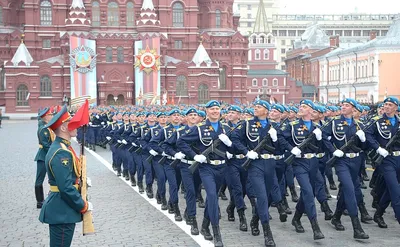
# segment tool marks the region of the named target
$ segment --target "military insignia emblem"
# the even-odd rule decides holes
[[[44,135],[48,135],[48,133],[46,132],[44,132]]]
[[[261,128],[262,127],[260,122],[256,122],[255,128],[256,127],[257,128]]]
[[[162,56],[158,55],[157,54],[157,50],[155,49],[150,49],[148,45],[147,45],[146,49],[140,49],[138,55],[135,55],[136,60],[135,63],[135,68],[139,68],[140,71],[144,71],[148,74],[152,72],[153,71],[158,71],[160,67],[160,62],[159,58]]]
[[[213,131],[214,130],[212,126],[209,126],[208,129],[209,131]]]
[[[77,71],[83,74],[90,72],[94,71],[93,70],[96,66],[97,58],[96,60],[97,55],[94,50],[86,46],[81,45],[81,46],[74,49],[69,56],[70,56],[70,64],[74,71]]]
[[[390,120],[388,118],[386,121],[386,125],[390,126],[391,124]]]
[[[69,162],[69,159],[67,158],[63,158],[62,157],[61,162],[63,166],[68,166]]]

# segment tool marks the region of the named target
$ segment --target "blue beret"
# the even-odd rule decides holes
[[[370,107],[368,106],[364,106],[364,110],[366,111],[370,111]]]
[[[203,111],[198,111],[199,116],[204,117],[206,117],[206,113]]]
[[[227,111],[225,110],[221,110],[221,115],[227,114]]]
[[[210,108],[216,106],[220,107],[221,106],[219,102],[215,100],[212,100],[208,102],[205,106],[206,108]]]
[[[400,113],[400,106],[399,106],[397,111],[399,111]]]
[[[383,103],[379,103],[378,106],[378,108],[381,108],[385,105]]]
[[[137,117],[142,116],[146,116],[146,112],[142,111],[141,112],[137,112],[136,116],[139,116]]]
[[[256,100],[254,103],[254,105],[260,105],[267,109],[267,110],[271,110],[271,108],[270,104],[266,101],[262,100]]]
[[[170,116],[177,113],[180,114],[181,114],[180,110],[176,108],[174,109],[172,109],[172,110],[168,112],[168,116]]]
[[[398,107],[399,105],[399,101],[396,97],[390,96],[386,98],[383,103],[390,102],[396,104]]]
[[[246,108],[244,111],[245,114],[250,114],[250,115],[254,116],[254,110],[251,108]]]
[[[286,110],[285,109],[282,105],[278,104],[273,104],[275,105],[272,105],[271,109],[273,109],[277,110],[282,113]]]
[[[314,104],[311,100],[307,99],[304,99],[300,101],[300,105],[302,105],[303,104],[308,106],[314,109]]]
[[[48,107],[46,107],[44,108],[40,110],[39,109],[38,116],[38,117],[42,117],[43,116],[47,113],[48,113],[49,110],[50,112],[50,108]]]
[[[231,105],[228,109],[228,111],[235,111],[241,113],[242,113],[242,109],[238,106],[234,105]]]
[[[123,115],[130,115],[130,113],[128,112],[125,112],[121,115],[125,116]]]
[[[342,103],[346,103],[350,104],[355,107],[357,107],[358,104],[357,101],[351,98],[347,98],[343,100]]]
[[[164,112],[158,112],[156,115],[156,117],[166,116],[166,113]]]
[[[156,113],[152,112],[147,112],[146,114],[146,118],[147,117],[151,115],[156,115]]]
[[[361,114],[364,109],[362,105],[358,104],[357,104],[355,108],[356,108]]]
[[[194,113],[198,114],[197,110],[194,108],[190,108],[186,110],[184,115],[188,115],[189,114]]]
[[[294,111],[292,112],[298,113],[298,108],[294,107],[296,106],[292,106],[288,108],[291,110],[289,111]]]
[[[290,112],[289,106],[282,105],[284,109],[286,112]]]

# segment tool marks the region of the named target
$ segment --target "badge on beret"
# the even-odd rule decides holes
[[[69,162],[69,159],[67,158],[62,158],[61,160],[61,164],[64,166],[68,166]]]

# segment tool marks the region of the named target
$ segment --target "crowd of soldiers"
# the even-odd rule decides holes
[[[341,215],[350,215],[355,239],[369,239],[359,222],[375,221],[382,229],[387,227],[382,215],[391,202],[396,218],[400,223],[400,192],[397,175],[400,169],[399,99],[389,96],[377,108],[376,112],[352,99],[344,99],[339,106],[317,104],[309,100],[303,100],[297,105],[271,104],[263,100],[257,100],[251,105],[229,105],[213,100],[204,105],[154,106],[100,106],[90,108],[90,121],[86,133],[83,128],[78,129],[77,140],[95,152],[97,147],[110,148],[112,153],[112,166],[118,176],[122,176],[149,198],[155,197],[162,210],[166,210],[175,216],[176,221],[185,220],[191,227],[191,235],[202,234],[206,240],[214,240],[215,246],[223,246],[219,223],[222,214],[217,200],[230,200],[226,210],[229,221],[235,221],[235,208],[239,218],[239,230],[248,231],[244,198],[246,195],[251,203],[252,217],[249,224],[252,235],[260,235],[260,221],[266,246],[275,246],[270,224],[269,210],[272,205],[278,209],[280,222],[286,222],[288,214],[293,214],[286,200],[288,187],[293,202],[297,202],[291,222],[297,233],[305,233],[301,218],[305,213],[311,224],[314,241],[325,238],[318,225],[315,197],[319,203],[325,220],[329,220],[338,232],[346,230],[341,222]],[[368,161],[376,168],[369,184],[372,189],[373,205],[376,211],[373,217],[368,214],[361,189],[366,187],[363,181],[369,181],[365,165]],[[336,208],[333,212],[326,201],[331,197],[328,189],[334,190],[339,189]],[[179,189],[185,194],[186,207],[182,217],[178,202]],[[200,229],[197,222],[196,207],[205,208]],[[340,183],[337,188],[333,176],[334,169]],[[300,196],[296,194],[295,177],[300,188]],[[205,202],[201,193],[203,187],[206,193]],[[153,184],[156,180],[157,188],[154,196]],[[226,198],[225,189],[229,189],[230,198]]]

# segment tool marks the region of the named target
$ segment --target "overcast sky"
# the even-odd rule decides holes
[[[385,14],[388,13],[400,13],[400,0],[277,0],[280,1],[280,13],[303,14],[331,14],[335,13],[340,14],[344,14],[352,12],[365,13]]]

